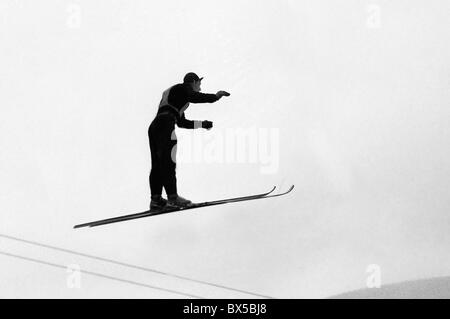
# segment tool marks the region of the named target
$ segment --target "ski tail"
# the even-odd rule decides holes
[[[277,186],[273,186],[271,190],[267,192],[259,194],[244,196],[212,201],[205,202],[194,204],[190,206],[183,208],[175,208],[171,209],[163,210],[159,212],[152,212],[148,210],[138,213],[115,217],[102,220],[75,225],[74,228],[93,227],[113,223],[134,219],[145,217],[152,215],[156,215],[194,208],[210,206],[222,204],[247,200],[255,199],[267,196],[274,192]]]

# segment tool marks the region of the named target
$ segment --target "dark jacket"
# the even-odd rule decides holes
[[[174,116],[176,122],[178,127],[192,129],[194,128],[194,121],[185,118],[184,112],[188,107],[190,103],[211,103],[216,102],[219,98],[214,94],[207,94],[194,91],[190,85],[185,83],[177,84],[164,91],[159,107],[158,114],[168,113]]]

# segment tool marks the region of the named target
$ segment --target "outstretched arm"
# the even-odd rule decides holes
[[[223,91],[219,91],[215,94],[207,94],[199,92],[196,92],[192,90],[188,92],[188,102],[193,103],[211,103],[215,102],[224,96],[228,96],[231,95],[227,92]]]
[[[191,91],[189,91],[188,96],[188,102],[193,103],[213,103],[220,99],[216,94],[207,94],[199,92]]]

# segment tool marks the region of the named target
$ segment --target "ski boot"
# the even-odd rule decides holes
[[[151,199],[150,208],[151,211],[156,211],[161,210],[165,208],[167,204],[167,200],[161,197],[163,196],[159,195],[152,195]]]
[[[192,203],[191,201],[184,198],[176,194],[172,195],[170,195],[168,196],[167,207],[170,208],[178,208],[187,207],[191,205]]]

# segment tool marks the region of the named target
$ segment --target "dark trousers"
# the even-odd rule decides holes
[[[176,175],[176,152],[177,142],[175,132],[175,119],[169,114],[162,114],[164,115],[159,115],[154,119],[149,127],[148,132],[149,142],[151,154],[151,170],[149,178],[150,189],[152,196],[161,195],[163,186],[167,195],[177,194]]]

